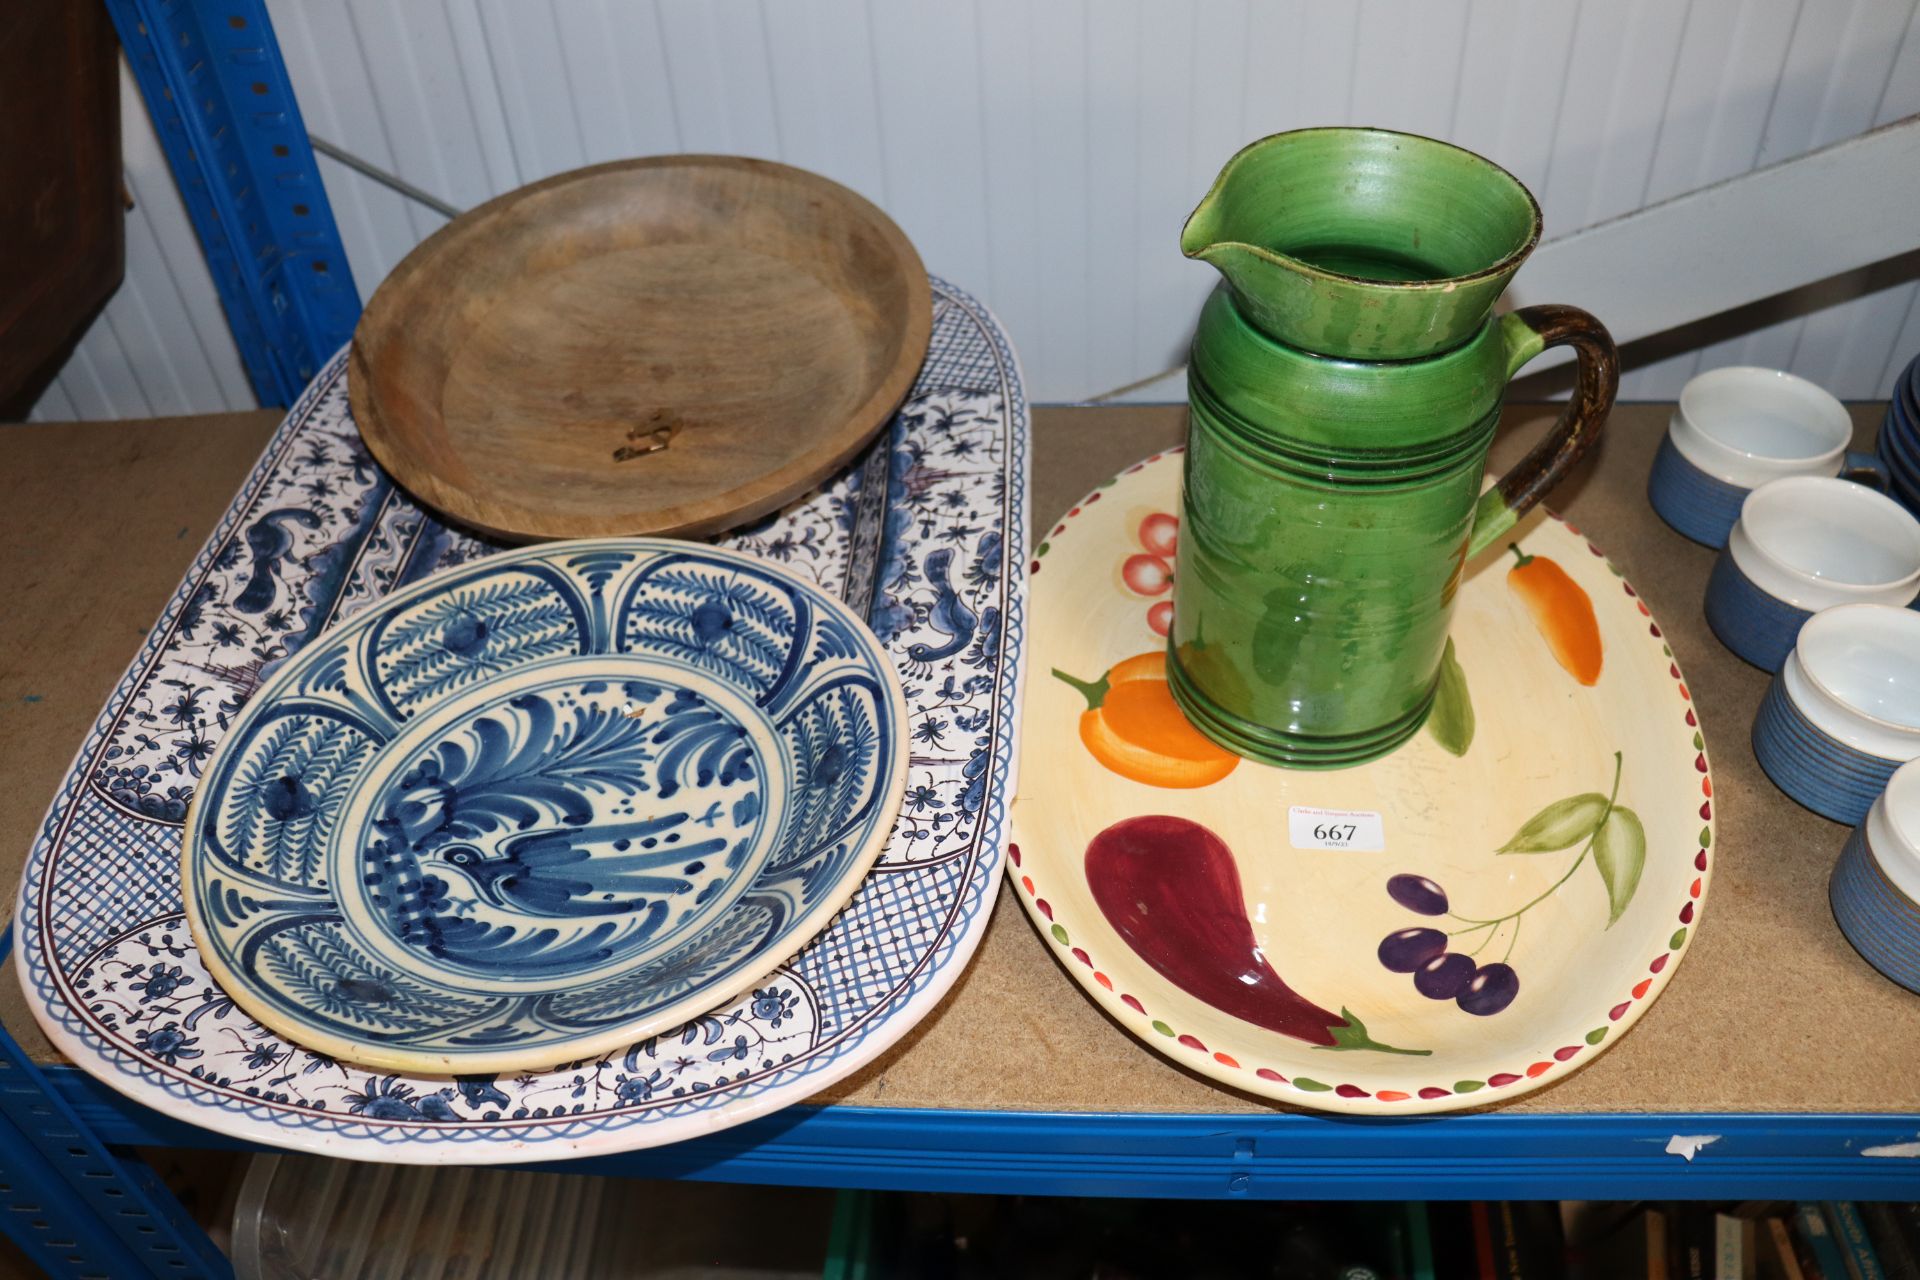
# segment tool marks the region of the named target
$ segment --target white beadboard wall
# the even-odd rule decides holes
[[[461,207],[558,171],[623,156],[674,151],[725,151],[783,160],[822,172],[872,198],[905,227],[931,269],[987,298],[1012,333],[1037,401],[1075,401],[1154,374],[1179,361],[1212,272],[1178,255],[1178,227],[1226,157],[1244,141],[1288,127],[1356,121],[1429,133],[1480,150],[1516,172],[1543,201],[1549,238],[1920,112],[1920,27],[1910,0],[1125,0],[274,0],[269,4],[309,129]],[[35,418],[127,417],[244,407],[253,403],[199,251],[130,78],[122,89],[130,214],[126,282],[34,412]],[[1624,396],[1668,398],[1698,369],[1739,361],[1789,367],[1852,399],[1881,396],[1920,343],[1916,285],[1902,284],[1630,373]],[[363,297],[441,218],[324,157],[322,172]]]

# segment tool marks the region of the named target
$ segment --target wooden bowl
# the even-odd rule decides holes
[[[457,521],[510,540],[719,531],[774,510],[834,472],[884,425],[907,392],[927,350],[932,322],[929,282],[917,253],[898,227],[872,204],[839,184],[790,166],[735,157],[680,155],[624,161],[572,171],[508,193],[457,218],[414,249],[375,292],[356,329],[348,371],[350,403],[366,445],[394,478],[424,502]]]

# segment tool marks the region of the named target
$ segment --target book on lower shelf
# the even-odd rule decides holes
[[[939,1276],[949,1280],[1047,1279],[1162,1280],[1608,1280],[1920,1280],[1911,1265],[1920,1237],[1920,1206],[1777,1201],[1721,1202],[1448,1202],[1385,1204],[1118,1201],[898,1193],[876,1195],[869,1234],[867,1275]]]
[[[1852,1202],[1822,1202],[1820,1207],[1831,1235],[1840,1245],[1851,1280],[1887,1280],[1887,1275],[1880,1263],[1857,1205]]]
[[[1859,1206],[1882,1268],[1891,1280],[1920,1280],[1920,1204],[1864,1203]]]
[[[1426,1218],[1431,1236],[1436,1280],[1564,1280],[1566,1273],[1566,1245],[1558,1202],[1484,1202],[1438,1203],[1428,1206]]]
[[[1831,1206],[1813,1202],[1801,1202],[1796,1205],[1793,1221],[1794,1230],[1806,1247],[1808,1256],[1802,1263],[1809,1271],[1817,1274],[1817,1280],[1869,1280],[1859,1271],[1857,1262],[1850,1262],[1848,1248],[1842,1239],[1828,1210]]]
[[[1758,1280],[1817,1280],[1802,1265],[1799,1246],[1786,1217],[1770,1215],[1763,1219],[1758,1261]]]
[[[1681,1203],[1671,1210],[1669,1271],[1675,1280],[1757,1280],[1757,1238],[1755,1218],[1743,1214],[1738,1207],[1726,1208],[1707,1203]]]
[[[1669,1221],[1667,1212],[1659,1206],[1643,1205],[1632,1211],[1608,1233],[1582,1251],[1578,1261],[1577,1273],[1586,1280],[1624,1280],[1643,1277],[1647,1280],[1669,1280]]]
[[[1713,1273],[1715,1280],[1758,1280],[1757,1223],[1753,1218],[1722,1212],[1714,1215],[1714,1233],[1715,1251]]]

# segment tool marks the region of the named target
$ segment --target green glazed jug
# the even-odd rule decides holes
[[[1419,730],[1434,700],[1453,604],[1467,561],[1512,527],[1596,440],[1617,391],[1617,354],[1603,325],[1573,306],[1529,306],[1496,317],[1493,305],[1540,238],[1539,205],[1515,177],[1475,153],[1424,137],[1373,129],[1321,128],[1278,134],[1249,145],[1231,159],[1182,231],[1182,250],[1225,276],[1202,310],[1189,364],[1190,416],[1169,665],[1172,692],[1193,723],[1216,742],[1253,759],[1295,768],[1348,767],[1386,754]],[[1524,363],[1560,343],[1575,348],[1579,381],[1568,407],[1543,443],[1482,496],[1482,477],[1507,382]]]

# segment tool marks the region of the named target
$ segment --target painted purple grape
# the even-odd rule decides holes
[[[1507,1008],[1517,995],[1520,984],[1515,970],[1507,964],[1496,962],[1479,967],[1457,997],[1458,1006],[1467,1013],[1482,1016],[1497,1014]]]
[[[1412,973],[1431,960],[1443,954],[1447,947],[1447,936],[1438,930],[1427,928],[1408,928],[1396,932],[1383,939],[1378,948],[1379,959],[1385,968],[1395,973]]]
[[[1403,873],[1391,877],[1387,883],[1387,892],[1394,901],[1409,910],[1424,915],[1441,915],[1447,913],[1449,905],[1447,895],[1439,885],[1427,877]]]
[[[1414,987],[1423,995],[1431,999],[1444,1000],[1456,998],[1475,975],[1476,967],[1470,957],[1457,953],[1437,955],[1414,972]]]

